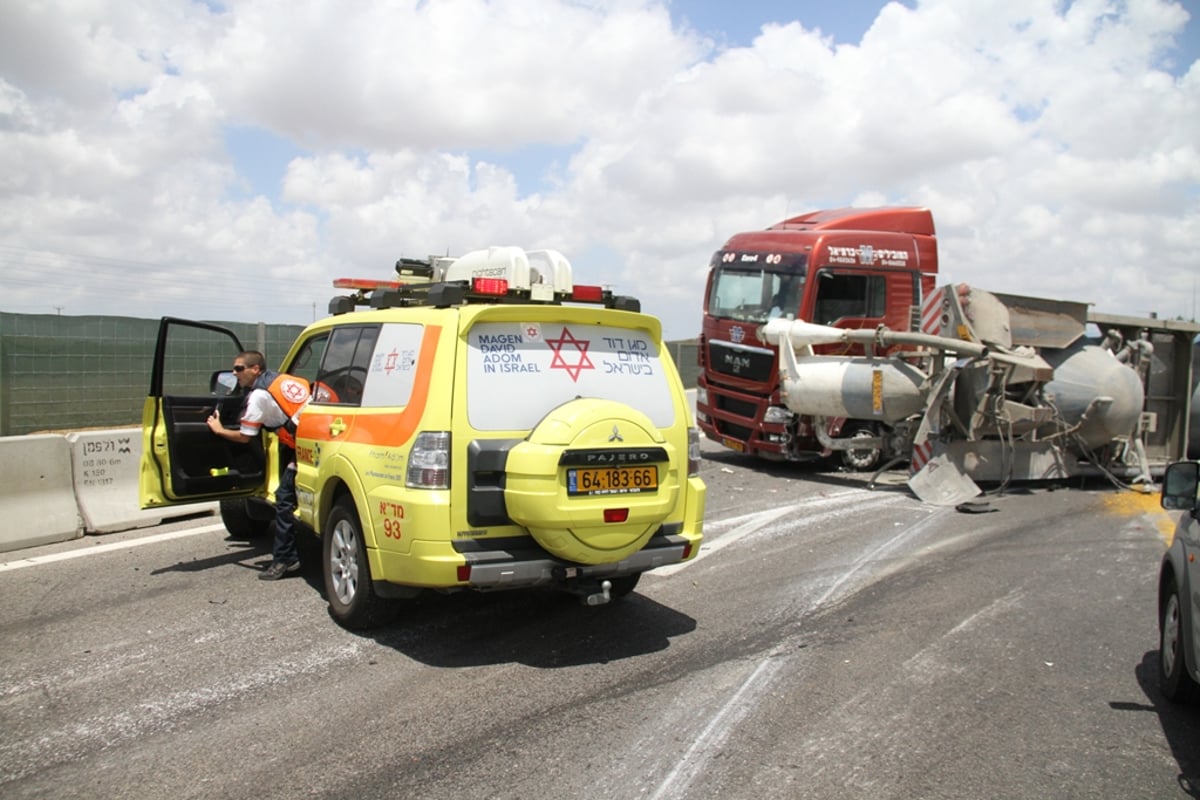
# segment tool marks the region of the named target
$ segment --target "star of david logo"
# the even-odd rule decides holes
[[[582,369],[595,369],[587,354],[590,341],[577,339],[564,327],[562,333],[558,339],[545,339],[555,354],[549,368],[554,369],[562,369],[566,371],[573,382],[577,381]],[[563,350],[568,344],[574,346],[577,352],[578,358],[575,364],[568,364],[564,356]]]
[[[385,354],[383,368],[386,373],[390,375],[394,370],[410,370],[415,362],[415,357],[412,351],[408,351],[398,352],[394,347],[390,353]]]
[[[308,397],[308,388],[296,381],[289,380],[281,383],[280,390],[287,399],[295,403],[301,402]]]

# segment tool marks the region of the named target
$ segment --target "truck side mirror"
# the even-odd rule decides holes
[[[1162,507],[1168,510],[1195,510],[1197,503],[1197,495],[1200,488],[1200,463],[1189,461],[1170,464],[1164,474],[1161,502]]]

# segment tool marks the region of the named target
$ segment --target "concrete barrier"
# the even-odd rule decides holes
[[[187,514],[212,513],[218,509],[218,503],[209,502],[146,510],[139,509],[138,486],[142,441],[141,428],[73,432],[66,437],[70,447],[74,480],[74,494],[86,533],[106,533],[156,525],[168,518]]]
[[[34,434],[3,438],[0,453],[0,552],[4,552],[77,538],[82,535],[82,527],[75,499],[69,447],[64,436],[53,434]]]

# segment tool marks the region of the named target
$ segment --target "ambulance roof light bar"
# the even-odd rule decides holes
[[[470,252],[458,258],[432,256],[426,261],[402,259],[395,264],[400,281],[384,281],[345,278],[334,281],[335,288],[351,289],[355,292],[352,296],[336,297],[330,303],[330,314],[346,313],[361,305],[379,308],[419,305],[445,307],[470,302],[594,303],[621,310],[640,311],[640,303],[634,298],[614,295],[602,286],[574,285],[570,262],[556,250],[526,250],[513,246],[497,246]]]
[[[471,284],[477,279],[501,279],[507,281],[509,290],[528,291],[533,300],[552,301],[556,295],[570,295],[573,291],[573,281],[570,263],[560,252],[552,250],[526,251],[519,247],[511,246],[495,246],[470,252],[453,261],[446,269],[443,278],[447,282],[463,280]]]

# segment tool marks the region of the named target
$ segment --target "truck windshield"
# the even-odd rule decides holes
[[[794,318],[798,316],[805,280],[805,256],[784,256],[784,263],[779,263],[780,256],[767,254],[719,253],[714,257],[714,273],[706,312],[711,316],[747,322],[761,323],[778,316]]]

